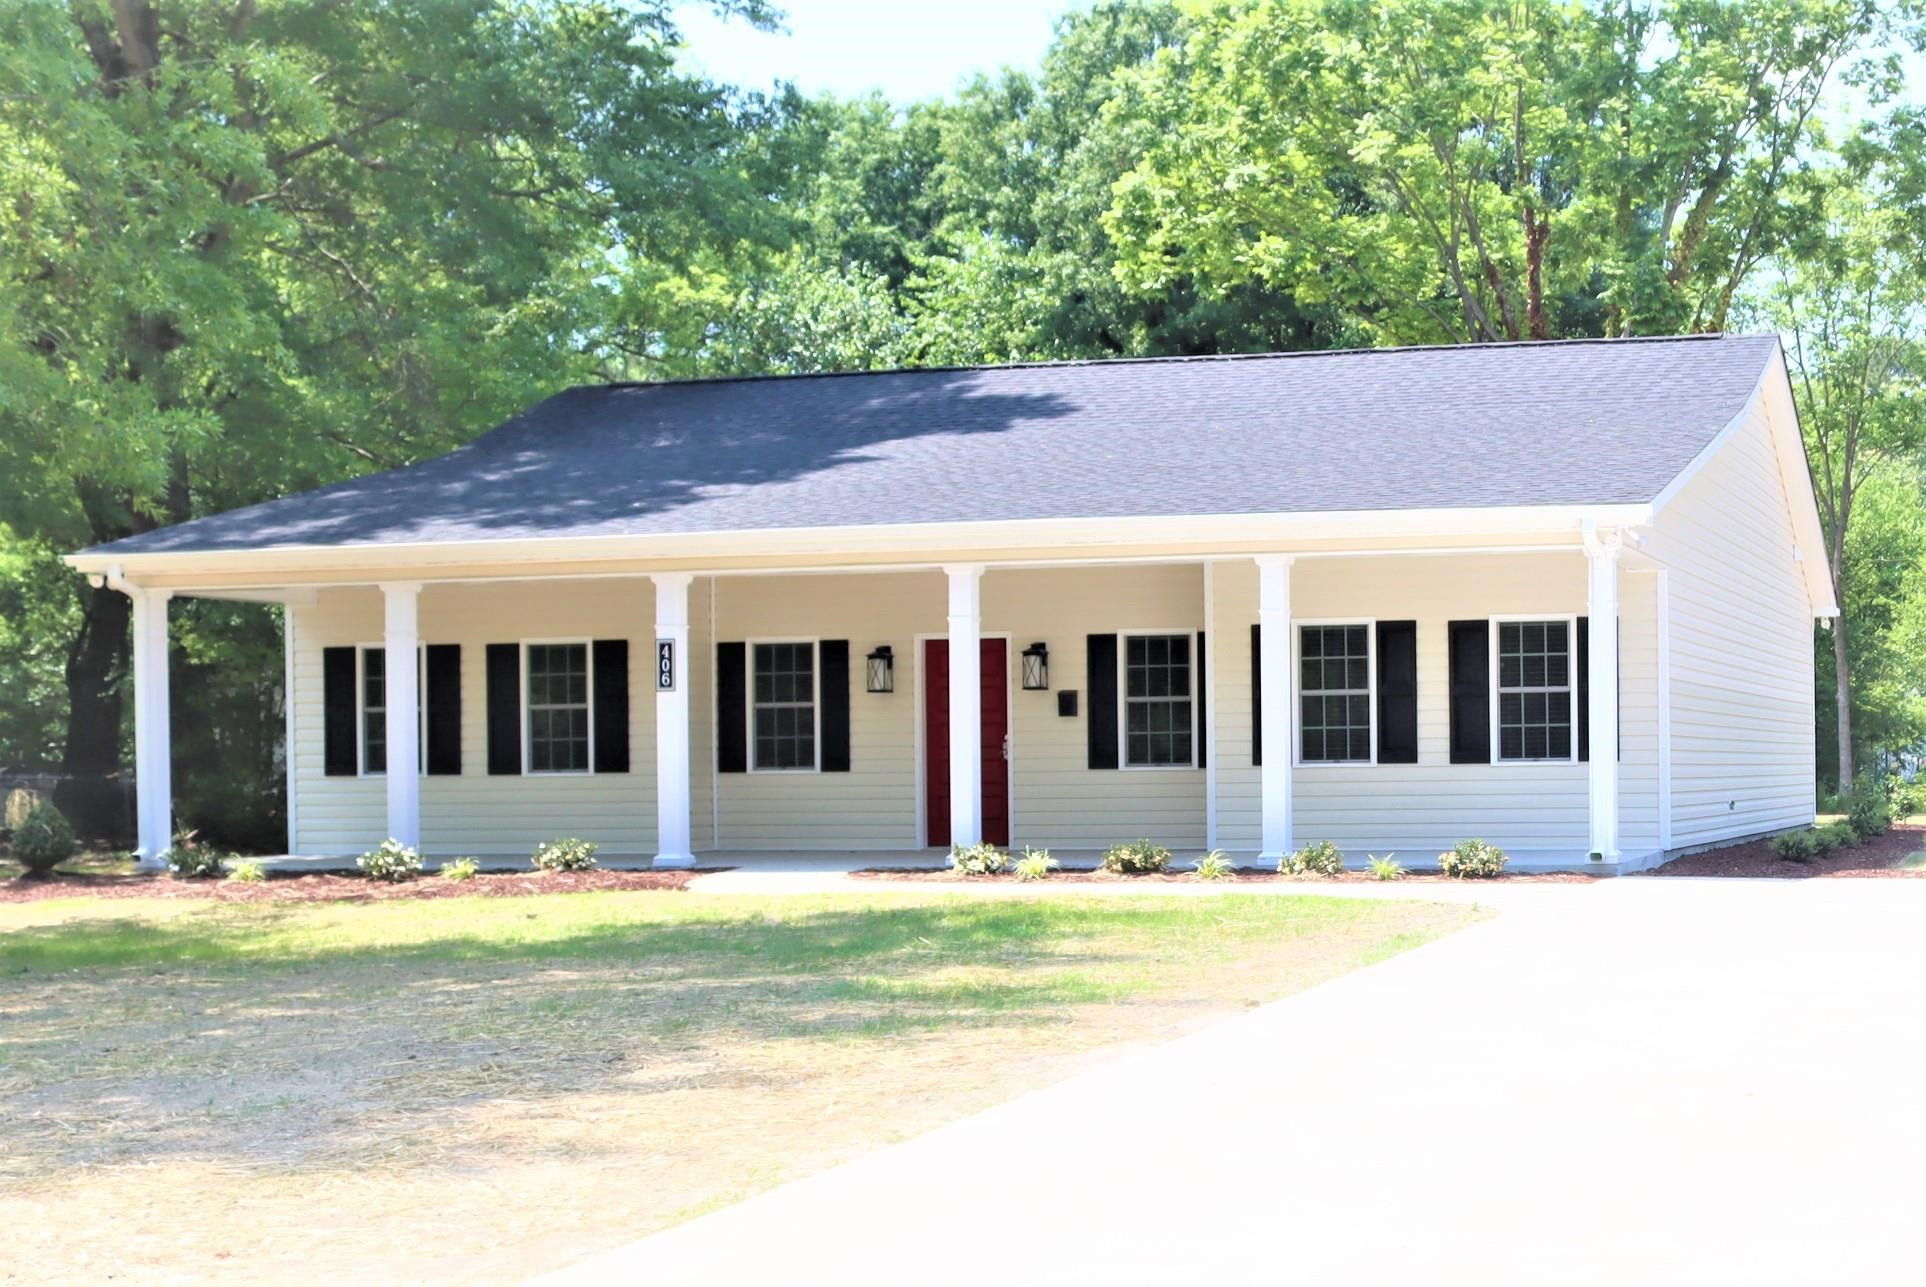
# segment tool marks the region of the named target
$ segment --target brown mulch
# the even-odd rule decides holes
[[[13,879],[0,882],[0,904],[69,897],[206,899],[237,903],[347,901],[358,902],[456,897],[507,897],[592,891],[683,890],[694,877],[724,868],[665,871],[483,872],[465,881],[450,881],[429,873],[406,882],[386,883],[347,873],[270,873],[267,880],[255,883],[218,879],[179,879],[164,874],[115,875],[59,874],[48,880]]]
[[[878,867],[851,872],[853,877],[955,884],[992,883],[1017,883],[1013,873],[1007,872],[989,875],[959,875],[947,869]],[[1060,869],[1052,872],[1043,883],[1081,883],[1202,884],[1188,869],[1180,868],[1160,874],[1124,875],[1090,869]],[[1325,883],[1379,883],[1369,872],[1348,870],[1335,877],[1286,876],[1268,868],[1236,868],[1231,876],[1219,883],[1268,883],[1286,881]],[[1604,878],[1581,872],[1516,872],[1495,877],[1497,881],[1515,883],[1587,883]],[[1407,869],[1403,883],[1460,883],[1434,869]]]
[[[1926,829],[1918,826],[1895,826],[1885,835],[1869,839],[1809,862],[1793,862],[1774,855],[1768,841],[1754,841],[1686,856],[1642,874],[1660,877],[1737,877],[1791,879],[1830,878],[1926,878],[1926,870],[1906,870],[1897,865],[1910,854],[1926,847]]]

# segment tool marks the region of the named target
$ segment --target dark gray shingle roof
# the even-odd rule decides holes
[[[1060,364],[583,387],[556,395],[462,448],[437,459],[122,540],[95,554],[704,532],[957,521],[1649,502],[1745,405],[1778,345],[1774,336],[1567,342]]]

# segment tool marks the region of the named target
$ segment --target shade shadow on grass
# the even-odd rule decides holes
[[[367,1136],[367,1115],[432,1114],[507,1097],[523,1107],[624,1083],[634,1095],[688,1088],[688,1078],[648,1078],[686,1052],[738,1051],[765,1042],[881,1043],[974,1028],[1044,1029],[1069,1023],[1078,1005],[1127,1002],[1159,986],[1169,960],[1235,955],[1243,943],[1350,929],[1369,935],[1382,907],[1357,900],[1236,896],[1207,900],[991,900],[942,895],[745,901],[645,894],[578,894],[505,902],[485,899],[370,905],[210,906],[155,919],[116,913],[0,932],[0,1094],[25,1115],[74,1113],[85,1127],[63,1133],[0,1118],[0,1152],[19,1150],[13,1172],[185,1155],[251,1170],[336,1165]],[[725,1057],[699,1078],[704,1089],[768,1074]],[[287,1134],[286,1148],[263,1150],[258,1138],[264,1124]]]

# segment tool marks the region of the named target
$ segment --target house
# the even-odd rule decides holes
[[[174,595],[285,603],[290,852],[353,855],[392,835],[432,855],[522,855],[543,839],[576,834],[664,866],[789,851],[910,852],[980,840],[1076,852],[1138,837],[1268,861],[1308,840],[1417,862],[1474,835],[1506,847],[1518,867],[1631,871],[1671,854],[1808,824],[1814,813],[1813,620],[1836,614],[1784,359],[1776,338],[1700,336],[704,380],[572,388],[444,457],[91,548],[68,561],[134,599],[140,853],[151,862],[169,843],[167,608]]]

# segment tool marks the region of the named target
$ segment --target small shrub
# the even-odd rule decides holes
[[[231,856],[201,842],[195,832],[185,831],[175,835],[173,846],[162,855],[162,860],[174,877],[185,879],[215,878],[223,874],[226,860]]]
[[[1009,855],[995,845],[984,842],[969,845],[952,845],[950,857],[950,868],[960,875],[986,875],[1002,872],[1009,865]]]
[[[1229,879],[1233,876],[1235,870],[1231,859],[1221,850],[1212,850],[1195,860],[1193,864],[1193,873],[1197,879],[1207,881],[1217,881]]]
[[[1014,872],[1017,879],[1023,881],[1038,881],[1046,878],[1050,872],[1057,869],[1060,864],[1052,857],[1047,849],[1039,850],[1026,847],[1023,855],[1014,862]]]
[[[1785,831],[1773,837],[1770,843],[1772,851],[1783,860],[1807,863],[1821,854],[1820,842],[1816,833],[1812,830]]]
[[[1279,863],[1278,871],[1284,875],[1335,877],[1344,871],[1342,854],[1334,843],[1327,840],[1311,843],[1284,857]]]
[[[1847,801],[1847,822],[1857,837],[1868,838],[1884,834],[1890,827],[1892,820],[1892,809],[1887,792],[1877,784],[1868,779],[1856,784]]]
[[[563,838],[539,845],[532,856],[532,865],[537,871],[554,872],[566,872],[587,870],[596,867],[597,844],[577,838]]]
[[[1894,818],[1910,817],[1926,811],[1926,779],[1917,779],[1910,781],[1895,777],[1888,781],[1888,792],[1891,811]]]
[[[11,844],[12,857],[25,869],[24,873],[28,878],[39,879],[50,877],[56,866],[74,855],[77,845],[71,825],[61,812],[51,804],[42,802],[33,805],[13,834]]]
[[[1403,879],[1407,871],[1395,858],[1395,854],[1368,855],[1368,869],[1373,878],[1380,881],[1395,881]]]
[[[458,882],[469,880],[476,876],[479,870],[478,861],[470,856],[448,860],[439,867],[440,876],[448,880]]]
[[[407,881],[420,872],[422,865],[420,856],[415,850],[390,837],[382,842],[380,846],[359,856],[355,863],[363,874],[373,879],[391,882]]]
[[[1858,842],[1860,837],[1848,821],[1835,821],[1815,829],[1813,833],[1820,855],[1846,848]]]
[[[241,859],[233,862],[227,869],[227,880],[243,883],[262,883],[268,878],[265,869],[260,860],[250,859]]]
[[[1115,874],[1149,874],[1165,872],[1172,856],[1169,849],[1152,843],[1147,838],[1135,842],[1113,846],[1105,852],[1101,861],[1102,870]]]
[[[1458,843],[1452,850],[1439,854],[1439,868],[1446,876],[1455,879],[1488,879],[1498,877],[1508,862],[1508,856],[1500,849],[1479,838]]]

